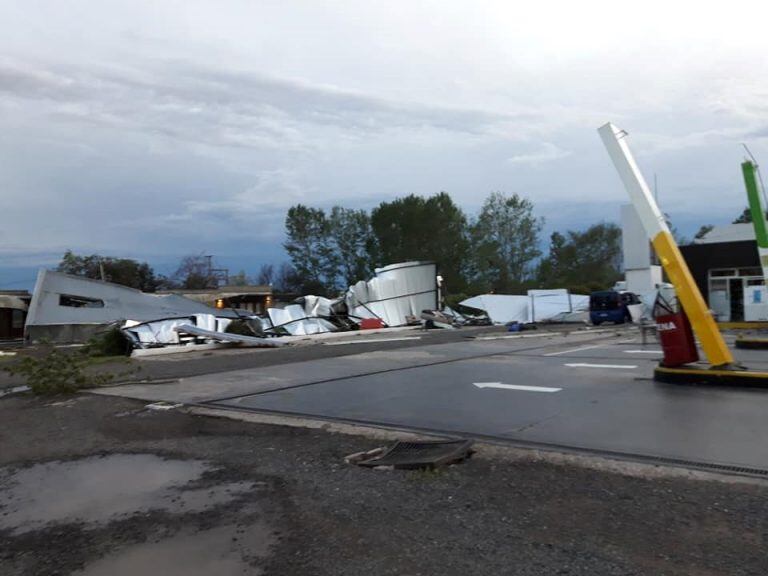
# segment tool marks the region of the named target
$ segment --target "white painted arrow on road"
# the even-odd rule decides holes
[[[598,368],[621,369],[635,369],[638,367],[635,365],[625,365],[603,364],[579,363],[568,363],[564,366],[571,367],[577,367]]]
[[[562,390],[561,388],[534,386],[504,384],[499,382],[477,382],[472,384],[480,389],[485,388],[491,388],[522,391],[539,392],[549,393],[558,392]]]

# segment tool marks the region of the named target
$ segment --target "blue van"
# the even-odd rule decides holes
[[[590,320],[592,324],[599,325],[604,322],[612,322],[615,324],[622,324],[632,319],[627,305],[641,303],[636,294],[629,292],[617,292],[613,290],[593,292],[590,296]]]

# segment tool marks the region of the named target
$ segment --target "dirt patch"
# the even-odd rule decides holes
[[[768,526],[768,491],[764,486],[673,478],[632,477],[580,466],[501,457],[502,448],[478,453],[471,461],[436,473],[367,470],[343,464],[344,455],[381,445],[380,440],[310,429],[242,422],[180,413],[143,411],[141,402],[84,394],[72,402],[16,397],[0,399],[0,460],[5,480],[0,518],[7,524],[28,526],[22,531],[0,528],[0,572],[3,576],[132,573],[153,573],[147,566],[162,567],[170,575],[177,567],[194,576],[196,566],[215,574],[258,573],[281,575],[373,575],[396,574],[462,576],[467,574],[670,575],[765,576],[768,568],[764,547]],[[35,491],[6,493],[27,473],[48,471],[60,478],[78,478],[101,461],[121,467],[139,494],[128,512],[110,509],[107,487],[94,488],[94,502],[101,502],[98,515],[81,511],[90,500],[56,513],[28,505]],[[141,478],[141,469],[165,469],[167,483]],[[186,493],[189,499],[183,507],[172,499]],[[24,509],[27,518],[6,519]],[[15,510],[13,501],[28,504]]]

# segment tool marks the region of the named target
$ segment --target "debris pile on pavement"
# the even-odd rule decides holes
[[[292,341],[291,337],[301,337],[333,332],[424,325],[431,328],[450,328],[483,322],[481,317],[463,315],[448,309],[441,311],[440,280],[435,262],[412,261],[390,265],[376,270],[372,279],[355,283],[342,295],[334,299],[311,295],[302,296],[284,307],[269,307],[262,316],[240,308],[215,308],[177,294],[149,294],[121,285],[44,270],[40,271],[30,306],[26,328],[28,341],[47,340],[58,343],[82,343],[110,326],[117,326],[131,345],[134,355],[145,355],[231,346],[278,347]]]
[[[567,289],[528,290],[526,295],[485,294],[472,297],[461,302],[461,306],[484,311],[494,324],[508,324],[514,322],[525,324],[541,322],[587,322],[589,311],[589,296],[569,293]]]
[[[441,466],[447,466],[461,462],[471,457],[473,440],[434,440],[414,442],[410,441],[398,441],[387,447],[381,447],[368,451],[356,453],[346,457],[345,463],[376,469],[403,469],[407,470],[424,469],[434,469]]]
[[[270,306],[261,314],[235,307],[223,308],[217,300],[216,308],[178,294],[149,294],[121,285],[44,270],[39,272],[25,327],[27,342],[46,340],[59,344],[82,343],[110,326],[117,326],[130,345],[134,356],[142,356],[235,346],[278,347],[300,338],[335,332],[415,326],[430,328],[451,329],[466,326],[515,323],[524,324],[546,321],[585,321],[589,303],[588,296],[572,295],[565,290],[530,290],[526,296],[487,294],[465,299],[455,310],[442,305],[441,280],[435,262],[413,261],[394,264],[376,269],[373,278],[353,284],[344,294],[332,299],[314,295],[305,295],[282,307]]]

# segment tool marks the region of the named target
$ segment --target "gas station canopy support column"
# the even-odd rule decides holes
[[[717,368],[727,368],[733,365],[733,357],[724,340],[674,240],[663,215],[659,209],[626,142],[626,132],[608,122],[598,130],[611,159],[625,187],[666,273],[674,287],[684,310],[690,320],[693,329],[700,341],[704,352],[710,364]]]

